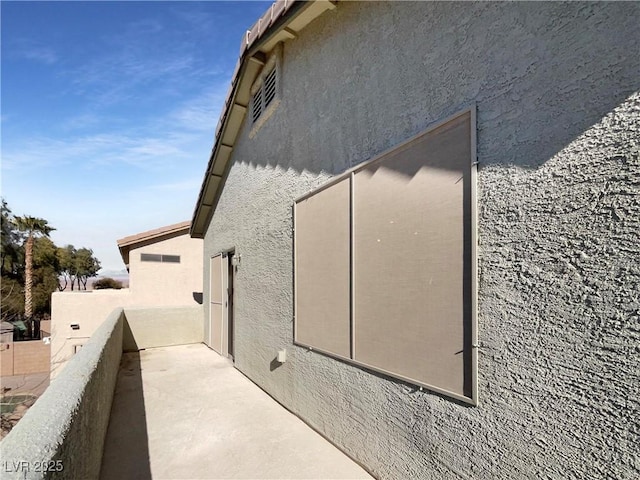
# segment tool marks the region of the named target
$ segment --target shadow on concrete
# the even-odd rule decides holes
[[[123,352],[137,352],[140,350],[138,346],[125,313],[125,316],[123,324]]]
[[[143,391],[140,356],[139,352],[123,353],[117,380],[108,429],[105,440],[100,478],[105,480],[118,479],[151,479],[146,412]]]

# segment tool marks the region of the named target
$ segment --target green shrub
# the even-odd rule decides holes
[[[93,289],[122,289],[123,287],[122,282],[109,277],[105,277],[98,280],[93,284]]]

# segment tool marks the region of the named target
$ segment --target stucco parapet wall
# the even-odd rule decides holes
[[[65,369],[51,384],[42,396],[0,444],[3,479],[82,478],[97,478],[99,474],[105,435],[107,430],[117,374],[122,352],[124,312],[121,307],[112,312],[78,354],[73,357]]]
[[[91,290],[69,291],[63,291],[53,292],[53,296],[61,297],[80,296],[91,296],[102,295],[106,296],[125,295],[130,294],[131,290],[128,288],[123,288],[119,289],[99,289]]]
[[[157,307],[125,307],[125,320],[122,347],[124,351],[134,351],[149,348],[200,343],[204,341],[204,327],[203,323],[204,309],[200,304],[195,306]]]

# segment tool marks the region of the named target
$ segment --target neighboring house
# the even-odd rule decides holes
[[[638,292],[640,288],[638,176],[640,172],[640,3],[277,2],[243,38],[241,54],[216,132],[215,143],[193,216],[191,236],[204,239],[204,341],[222,355],[231,356],[240,371],[380,478],[636,478],[640,473],[638,454]]]
[[[101,290],[70,292],[55,292],[52,297],[51,349],[52,353],[51,371],[53,376],[57,375],[66,363],[88,339],[115,307],[162,307],[199,306],[202,302],[202,240],[190,238],[189,234],[190,222],[187,221],[145,232],[118,240],[118,247],[129,272],[129,288],[118,290]],[[160,330],[176,319],[165,318],[150,327]]]
[[[196,274],[202,269],[202,242],[189,237],[190,222],[187,221],[126,237],[117,241],[120,253],[129,273],[129,288],[139,301],[151,304],[164,298],[172,304],[187,304],[197,300],[201,304],[202,282],[201,275]]]

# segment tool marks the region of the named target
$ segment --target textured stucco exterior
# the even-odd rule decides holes
[[[105,438],[110,419],[111,408],[122,352],[169,346],[202,343],[202,307],[199,305],[155,308],[115,308],[104,320],[79,352],[70,359],[65,368],[60,370],[44,393],[0,445],[2,478],[26,478],[30,479],[49,478],[99,478]],[[129,406],[136,412],[135,402]]]
[[[131,249],[129,253],[129,282],[130,288],[140,302],[147,304],[151,304],[162,299],[162,304],[181,305],[194,304],[194,293],[202,293],[202,240],[189,238],[189,234],[185,233],[177,236]],[[141,253],[175,255],[180,255],[180,263],[148,262],[141,261]]]
[[[149,348],[199,343],[203,342],[202,306],[159,307],[151,308],[139,307],[125,308],[126,320],[124,329],[123,348],[124,352],[135,351]]]
[[[63,375],[52,382],[45,392],[9,434],[0,444],[3,479],[82,478],[99,478],[104,441],[109,421],[114,390],[122,352],[123,324],[124,314],[121,308],[112,312],[77,356],[72,359]]]
[[[638,178],[640,171],[640,52],[639,3],[340,3],[283,46],[280,105],[255,133],[246,122],[235,144],[228,176],[204,243],[205,338],[208,338],[209,257],[231,247],[243,257],[235,278],[235,364],[238,369],[380,478],[637,478],[640,474],[638,415],[640,378],[638,363],[640,288],[640,205]],[[292,201],[334,176],[397,144],[474,101],[477,105],[478,199],[478,262],[479,406],[474,408],[293,345]],[[273,368],[278,349],[288,349],[288,362]]]
[[[193,307],[189,312],[201,312],[202,274],[202,240],[190,238],[186,232],[169,238],[164,238],[130,249],[129,257],[130,288],[118,290],[98,290],[74,292],[55,292],[52,296],[51,351],[51,377],[55,377],[74,354],[75,345],[83,345],[114,308],[120,307]],[[171,255],[180,255],[180,263],[142,262],[140,253],[157,253]],[[186,337],[193,337],[191,318],[174,317],[177,326],[183,325]],[[161,322],[154,328],[159,329],[168,327],[166,323]],[[71,324],[77,324],[80,328],[76,330],[71,328]],[[167,329],[164,337],[175,331]],[[161,331],[153,334],[163,336]],[[164,343],[170,345],[176,343]]]

